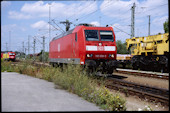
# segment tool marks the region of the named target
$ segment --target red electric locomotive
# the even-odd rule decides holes
[[[15,59],[16,53],[11,51],[1,51],[1,58],[5,60],[9,61],[12,60],[10,61],[15,61]]]
[[[65,33],[53,38],[53,39],[50,43],[49,58],[50,62],[53,66],[57,64],[68,64],[68,63],[85,65],[86,66],[93,71],[97,68],[98,68],[103,71],[102,72],[111,74],[116,67],[116,56],[117,52],[115,36],[114,32],[112,27],[96,27],[89,24],[80,24],[73,29],[69,31],[65,32]]]

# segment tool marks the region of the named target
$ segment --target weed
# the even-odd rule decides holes
[[[149,106],[144,106],[146,107],[142,110],[145,111],[153,111],[153,109]]]

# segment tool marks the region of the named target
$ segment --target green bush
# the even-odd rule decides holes
[[[42,53],[43,52],[42,50],[39,56],[38,55],[38,59],[41,63],[44,59],[44,62],[48,62],[48,58],[49,54],[48,52],[44,52],[44,57]]]
[[[12,66],[11,63],[11,61],[4,61],[2,58],[1,61],[1,72],[5,72],[3,71],[9,72],[13,72],[15,67],[16,66]]]
[[[92,95],[92,102],[96,103],[96,104],[101,106],[102,108],[111,110],[112,111],[125,111],[126,109],[125,103],[126,101],[121,97],[117,94],[115,96],[110,93],[105,87],[104,87],[100,88],[101,89],[95,91]]]
[[[98,86],[98,82],[97,84],[96,80],[92,79],[92,77],[87,76],[86,73],[82,73],[81,68],[82,67],[73,65],[67,65],[69,66],[65,66],[63,70],[64,70],[63,72],[59,70],[56,71],[58,72],[54,74],[54,83],[61,86],[65,89],[69,90],[71,92],[75,93],[80,96],[89,101],[95,103],[100,106],[104,109],[106,109],[116,111],[124,111],[126,110],[125,103],[126,101],[123,99],[117,94],[114,96],[110,93],[109,92],[105,87],[101,85],[100,88],[101,89],[96,89]]]

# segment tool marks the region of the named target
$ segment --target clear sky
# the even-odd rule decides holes
[[[28,49],[28,39],[30,44],[30,53],[33,53],[33,37],[36,36],[36,53],[40,52],[43,48],[42,43],[42,36],[46,36],[45,43],[46,41],[45,51],[49,51],[49,41],[54,37],[61,33],[61,29],[65,30],[65,26],[59,22],[64,21],[67,19],[73,23],[70,29],[74,28],[76,24],[83,23],[89,23],[94,24],[97,26],[104,26],[108,25],[113,27],[116,36],[116,40],[120,40],[124,43],[127,38],[130,38],[131,30],[131,8],[134,2],[136,6],[135,9],[135,37],[142,36],[148,36],[148,25],[149,19],[148,15],[150,15],[150,34],[153,35],[160,33],[164,33],[163,24],[169,17],[168,8],[168,0],[87,0],[75,0],[69,1],[63,0],[65,1],[59,0],[61,1],[1,1],[1,51],[5,51],[6,49],[13,51],[18,51],[23,52],[23,41],[24,43],[24,48]],[[51,23],[51,35],[49,38],[49,11],[50,15]],[[7,49],[6,45],[9,47]]]

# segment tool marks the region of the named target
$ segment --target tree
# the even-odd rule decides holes
[[[49,52],[44,52],[44,56],[43,55],[42,52],[43,54],[43,50],[41,50],[41,52],[39,54],[39,61],[42,62],[43,60],[43,56],[44,57],[44,60],[45,62],[49,62],[48,61]]]
[[[117,54],[129,54],[129,52],[126,48],[126,43],[122,43],[122,41],[121,40],[117,40],[116,42],[117,48]]]
[[[169,33],[169,19],[165,21],[164,24],[163,23],[165,33]]]

